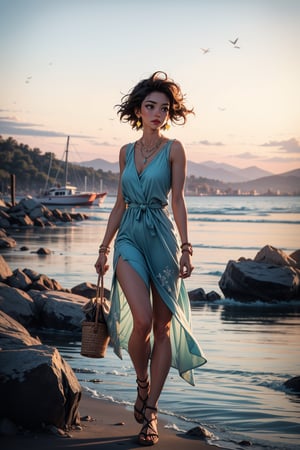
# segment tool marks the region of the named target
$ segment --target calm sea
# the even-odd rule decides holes
[[[159,409],[173,429],[187,430],[199,424],[209,429],[215,436],[211,442],[232,449],[241,448],[239,441],[250,440],[253,444],[252,449],[299,449],[300,435],[300,396],[293,395],[283,387],[283,382],[300,373],[300,302],[271,304],[257,302],[245,304],[223,298],[211,305],[203,304],[194,305],[192,311],[193,329],[207,355],[208,363],[195,371],[196,387],[190,386],[179,378],[172,368],[161,397]],[[190,239],[194,246],[194,274],[186,283],[188,291],[201,286],[206,292],[213,290],[221,293],[218,283],[228,261],[240,257],[253,258],[262,247],[269,244],[288,253],[300,248],[300,197],[187,197],[189,219]],[[85,281],[96,283],[96,275],[93,267],[109,213],[115,199],[108,197],[103,205],[78,209],[89,214],[90,220],[52,229],[13,232],[18,242],[17,249],[2,252],[12,269],[28,267],[56,279],[65,287],[72,287]],[[75,370],[83,387],[96,397],[109,399],[132,407],[136,394],[135,377],[131,362],[125,351],[123,360],[118,359],[109,347],[106,358],[99,360],[93,360],[80,356],[80,342],[75,341],[68,335],[53,342]],[[41,245],[50,248],[53,252],[52,256],[40,257],[34,253]],[[105,280],[106,287],[110,287],[111,269]],[[31,250],[23,253],[18,249],[26,244]]]

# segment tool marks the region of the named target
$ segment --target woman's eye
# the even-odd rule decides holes
[[[164,112],[169,112],[169,108],[167,107],[163,107],[162,110]]]
[[[149,104],[144,106],[148,109],[152,109],[153,107],[153,105]]]

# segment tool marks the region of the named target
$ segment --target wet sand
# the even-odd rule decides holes
[[[24,435],[10,436],[0,436],[0,447],[4,450],[58,450],[62,449],[91,450],[98,450],[102,448],[104,450],[130,450],[142,448],[137,441],[137,434],[139,433],[141,426],[135,422],[132,412],[124,406],[115,404],[107,400],[95,399],[84,393],[81,400],[79,409],[81,418],[89,416],[94,420],[90,421],[81,420],[82,430],[74,430],[69,433],[71,437],[66,437],[58,436],[50,433],[29,433]],[[209,444],[204,440],[200,438],[187,436],[186,434],[170,429],[164,427],[168,423],[164,418],[159,416],[159,442],[153,447],[162,450],[194,450],[211,450],[220,448]]]

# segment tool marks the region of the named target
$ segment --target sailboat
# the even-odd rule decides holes
[[[97,200],[98,205],[102,204],[107,194],[106,192],[95,192],[79,191],[76,186],[69,185],[67,180],[68,178],[68,164],[69,142],[70,138],[68,135],[65,155],[66,153],[65,162],[65,171],[64,178],[65,184],[62,186],[58,185],[45,190],[37,199],[41,203],[45,205],[54,205],[75,206],[79,206],[92,205]]]

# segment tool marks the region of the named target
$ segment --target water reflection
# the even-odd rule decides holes
[[[223,322],[232,322],[237,323],[251,320],[252,321],[258,324],[276,324],[284,322],[286,326],[288,318],[299,319],[300,321],[300,300],[289,303],[285,302],[273,304],[260,302],[243,304],[239,302],[230,301],[226,304],[226,299],[219,302],[192,304],[192,310],[196,312],[199,311],[209,311],[220,314],[220,317]]]

